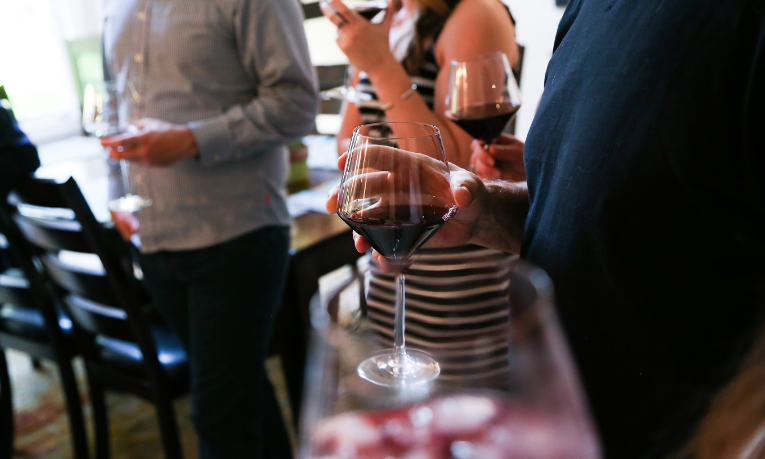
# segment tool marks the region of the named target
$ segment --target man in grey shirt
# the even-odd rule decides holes
[[[138,194],[149,197],[154,203],[136,214],[112,214],[118,227],[126,239],[138,229],[140,240],[140,263],[148,289],[156,303],[176,329],[189,354],[191,362],[193,413],[201,458],[291,457],[289,444],[273,393],[263,367],[273,319],[281,300],[289,245],[289,217],[286,207],[287,156],[285,143],[311,130],[318,107],[315,75],[308,53],[299,0],[105,0],[104,51],[107,77],[134,91],[131,111],[139,113],[138,131],[102,140],[113,158],[130,160],[130,177]]]

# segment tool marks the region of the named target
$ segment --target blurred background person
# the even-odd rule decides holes
[[[108,0],[104,6],[104,59],[107,78],[134,89],[131,111],[140,115],[131,132],[101,140],[113,158],[131,161],[131,179],[141,195],[148,196],[154,204],[134,215],[112,214],[125,239],[138,229],[140,240],[139,260],[145,283],[157,307],[168,317],[190,356],[192,383],[192,412],[201,458],[292,458],[290,444],[275,396],[264,367],[272,326],[282,298],[289,246],[289,217],[286,206],[286,182],[288,174],[287,143],[312,129],[318,106],[315,72],[310,62],[299,3],[294,0],[235,0],[213,3],[188,0]]]
[[[0,104],[0,205],[4,205],[9,193],[16,185],[20,179],[33,173],[40,165],[40,161],[36,147],[30,142],[25,133],[21,131],[11,110]],[[10,265],[6,249],[0,247],[0,273],[4,272]]]
[[[391,2],[382,18],[370,22],[339,0],[321,3],[323,13],[337,28],[337,43],[348,58],[353,70],[351,82],[361,97],[345,101],[338,138],[338,148],[340,155],[347,149],[353,129],[360,124],[403,121],[431,124],[440,129],[447,158],[450,162],[469,167],[472,137],[444,116],[450,60],[479,54],[500,51],[505,53],[512,66],[518,61],[519,51],[515,38],[514,20],[507,7],[498,0],[405,0]],[[407,271],[406,316],[407,341],[411,346],[433,353],[440,364],[443,378],[466,376],[458,362],[450,359],[438,342],[430,338],[433,332],[460,329],[464,333],[452,335],[453,345],[458,345],[459,335],[465,340],[476,334],[485,333],[486,327],[503,330],[473,360],[480,363],[470,377],[488,377],[493,370],[506,365],[507,348],[499,345],[507,318],[492,300],[502,297],[501,278],[496,276],[497,266],[505,265],[508,269],[514,257],[505,253],[472,245],[446,249],[421,248],[412,257],[412,264]],[[392,342],[395,299],[395,276],[383,272],[373,261],[369,274],[367,300],[370,317],[387,342]],[[450,319],[442,320],[444,307],[448,307]],[[480,309],[473,306],[480,301],[485,303]]]

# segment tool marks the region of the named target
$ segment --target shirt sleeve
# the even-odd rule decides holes
[[[240,0],[235,15],[235,36],[244,70],[257,82],[257,96],[247,104],[235,106],[219,116],[189,123],[199,149],[199,158],[203,166],[235,160],[255,154],[265,148],[286,143],[307,133],[313,128],[319,101],[315,71],[310,59],[303,24],[303,13],[297,0]]]

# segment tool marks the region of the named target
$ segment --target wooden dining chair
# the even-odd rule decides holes
[[[110,457],[107,409],[104,396],[106,390],[133,394],[153,404],[157,413],[166,459],[182,458],[182,453],[172,401],[189,392],[188,360],[180,342],[149,305],[149,299],[141,284],[134,276],[126,245],[115,231],[107,229],[96,220],[73,178],[61,183],[50,180],[31,178],[22,183],[15,192],[14,212],[10,218],[26,239],[30,256],[39,261],[44,271],[53,284],[73,323],[73,335],[85,362],[95,423],[96,457],[102,459]],[[97,262],[88,268],[68,261],[74,256],[89,256]]]
[[[72,363],[77,354],[72,335],[72,325],[68,316],[56,302],[40,272],[30,258],[23,256],[23,238],[9,220],[9,211],[0,208],[0,226],[17,267],[10,268],[0,274],[0,420],[0,457],[10,458],[13,450],[14,420],[12,397],[12,387],[5,352],[9,348],[28,354],[35,361],[40,358],[55,363],[62,386],[71,435],[71,440],[75,458],[87,459],[89,455],[88,445],[79,388]]]

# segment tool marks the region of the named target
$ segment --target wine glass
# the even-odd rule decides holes
[[[506,312],[503,326],[492,332],[477,323],[442,329],[439,358],[452,354],[464,369],[453,372],[454,378],[439,378],[428,386],[412,386],[405,390],[369,384],[359,378],[354,370],[359,361],[379,346],[373,320],[363,309],[356,290],[363,287],[363,282],[355,281],[314,296],[310,308],[313,328],[305,377],[311,384],[301,412],[299,459],[351,458],[358,459],[412,458],[451,459],[521,458],[530,459],[597,459],[601,457],[600,446],[578,375],[556,316],[552,284],[544,271],[520,260],[509,269],[495,265],[490,267],[505,286],[504,304]],[[483,350],[494,340],[503,343],[500,363],[492,363],[492,354]],[[459,349],[450,346],[454,340],[462,341]]]
[[[344,100],[353,103],[357,103],[361,101],[367,101],[371,100],[371,95],[357,91],[352,84],[351,79],[353,72],[353,67],[349,64],[346,69],[345,80],[345,84],[340,86],[321,91],[321,97],[326,100]],[[387,8],[388,4],[386,0],[343,0],[343,3],[369,21],[376,22],[381,13]],[[331,4],[326,3],[331,8]]]
[[[117,135],[134,130],[133,123],[136,119],[137,114],[136,105],[138,95],[134,87],[129,82],[122,86],[113,81],[106,81],[101,83],[86,85],[83,97],[82,125],[85,132],[90,135],[99,138],[103,138]],[[120,160],[120,171],[124,195],[109,202],[109,209],[115,212],[126,213],[135,212],[151,205],[151,199],[134,193],[129,178],[129,166],[127,161]]]
[[[410,263],[410,256],[453,216],[457,209],[451,192],[449,166],[446,160],[439,129],[431,125],[416,123],[376,123],[357,127],[353,132],[338,197],[338,215],[357,233],[364,236],[378,252],[386,258],[387,265],[396,272],[397,286],[394,325],[394,348],[377,353],[360,364],[357,371],[360,376],[376,384],[387,386],[409,386],[423,384],[436,378],[440,372],[440,367],[434,358],[426,352],[406,347],[404,334],[405,296],[405,272]]]
[[[486,148],[496,140],[521,106],[520,92],[506,55],[500,51],[488,53],[477,54],[461,59],[451,60],[447,94],[445,101],[445,116],[454,122],[474,138],[481,140]]]

